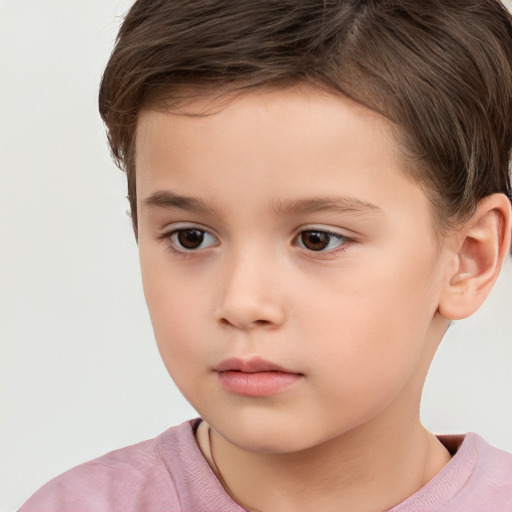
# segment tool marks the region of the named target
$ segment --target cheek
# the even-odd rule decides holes
[[[326,392],[337,394],[337,401],[344,401],[348,406],[362,402],[380,404],[388,402],[408,381],[421,363],[422,352],[435,308],[435,289],[429,279],[431,273],[428,260],[404,267],[398,262],[387,264],[383,261],[381,267],[375,265],[357,264],[329,284],[330,292],[318,290],[317,295],[325,298],[309,312],[312,318],[306,338],[313,338],[319,341],[310,357],[324,366],[325,382],[338,382],[338,386],[326,388]]]
[[[172,268],[165,256],[159,258],[148,256],[141,250],[141,267],[144,292],[157,344],[162,358],[168,370],[176,381],[182,373],[188,374],[196,370],[201,359],[208,358],[208,349],[214,345],[206,337],[201,327],[204,323],[202,316],[209,309],[207,296],[204,292],[206,284],[195,282],[193,276],[186,276]]]

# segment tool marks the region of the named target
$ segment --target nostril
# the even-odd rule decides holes
[[[284,320],[284,310],[281,303],[274,299],[271,300],[264,297],[242,296],[233,294],[232,296],[224,297],[214,312],[217,325],[223,328],[235,328],[244,330],[257,329],[269,329],[281,325]]]
[[[256,325],[263,326],[268,325],[272,322],[265,320],[257,320],[253,322]]]
[[[256,326],[263,327],[268,326],[272,324],[272,322],[267,320],[254,320],[256,321],[249,322],[246,326],[250,328],[251,326],[256,327]],[[220,318],[219,322],[222,326],[226,326],[243,327],[241,324],[239,325],[234,322],[232,322],[225,318]]]

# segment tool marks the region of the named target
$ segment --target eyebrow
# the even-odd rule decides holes
[[[146,208],[179,209],[200,213],[214,213],[216,209],[207,202],[203,200],[186,196],[182,196],[170,191],[159,191],[152,194],[145,199],[143,203]]]
[[[271,205],[270,211],[277,216],[289,216],[321,212],[367,214],[383,215],[383,210],[376,205],[350,197],[327,196],[322,197],[303,199],[274,201]],[[206,201],[196,198],[177,194],[171,191],[157,191],[149,196],[143,201],[143,205],[147,208],[178,209],[199,213],[208,214],[216,214],[216,209]]]
[[[283,201],[274,202],[272,206],[273,213],[278,216],[290,216],[300,214],[304,214],[321,212],[342,213],[369,214],[384,215],[382,209],[376,205],[350,197],[328,196],[308,199]]]

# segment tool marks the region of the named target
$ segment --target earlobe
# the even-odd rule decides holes
[[[456,320],[468,317],[477,311],[486,299],[495,283],[505,259],[510,249],[511,237],[511,205],[509,199],[503,194],[494,194],[481,200],[474,215],[459,228],[454,236],[457,240],[454,253],[455,263],[446,280],[439,306],[439,314],[451,320]]]

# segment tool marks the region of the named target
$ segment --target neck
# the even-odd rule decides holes
[[[423,428],[418,420],[414,428],[390,428],[388,433],[379,429],[379,435],[375,436],[371,427],[355,430],[317,446],[296,453],[265,454],[244,451],[232,445],[214,431],[210,431],[210,451],[205,453],[222,484],[234,500],[248,510],[262,512],[277,510],[285,512],[294,510],[313,511],[357,510],[361,512],[376,512],[391,508],[416,492],[435,476],[450,459],[450,455],[437,439]]]

